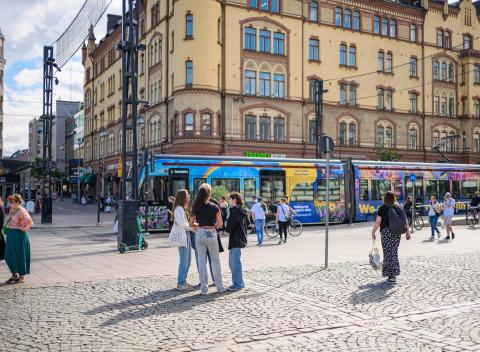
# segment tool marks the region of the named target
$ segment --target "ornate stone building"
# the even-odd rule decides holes
[[[4,70],[6,62],[6,61],[4,57],[4,48],[5,38],[0,28],[0,159],[3,155],[3,123],[4,119],[3,112],[3,104],[4,98],[3,100],[4,92]]]
[[[323,131],[337,142],[336,157],[374,159],[379,149],[395,149],[404,161],[436,161],[442,159],[435,146],[455,162],[475,162],[480,151],[480,61],[479,20],[480,2],[465,0],[450,4],[442,0],[195,0],[150,0],[142,2],[141,37],[148,50],[139,56],[139,96],[150,103],[143,111],[144,123],[139,129],[139,144],[160,153],[240,155],[250,152],[276,153],[292,157],[315,157],[315,116],[311,93],[313,79],[323,79],[326,85]],[[113,46],[121,39],[117,17],[111,16],[107,36],[97,43],[92,32],[83,53],[85,73],[85,161],[96,169],[103,160],[107,171],[115,175],[122,137],[120,131],[121,61]]]

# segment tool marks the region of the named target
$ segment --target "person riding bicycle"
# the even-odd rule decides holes
[[[478,208],[480,204],[480,192],[478,191],[476,191],[475,194],[470,203],[470,207],[475,207],[477,212],[478,212]]]
[[[411,196],[407,196],[405,205],[403,207],[406,214],[408,220],[409,226],[411,226],[412,216],[412,207],[413,205],[412,198]]]

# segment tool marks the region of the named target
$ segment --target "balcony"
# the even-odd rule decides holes
[[[480,52],[479,50],[469,49],[462,49],[460,53],[460,58],[475,58],[480,59]]]

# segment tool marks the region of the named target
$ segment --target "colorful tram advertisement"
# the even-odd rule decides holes
[[[168,196],[174,195],[177,190],[184,188],[189,190],[190,194],[194,195],[202,183],[209,183],[212,187],[212,196],[217,199],[232,192],[241,192],[249,208],[254,198],[260,196],[264,202],[273,211],[283,196],[287,196],[290,207],[297,213],[296,218],[303,223],[321,223],[325,221],[326,207],[326,176],[325,161],[319,160],[308,160],[218,157],[156,155],[154,169],[150,170],[148,180],[145,180],[145,170],[142,170],[140,180],[141,194],[148,195],[149,204],[157,206],[168,206]],[[332,160],[330,176],[330,222],[341,223],[345,221],[345,182],[344,163]]]
[[[306,224],[324,223],[326,214],[326,165],[324,160],[302,159],[283,159],[207,156],[156,155],[153,168],[149,169],[149,178],[145,179],[145,169],[141,171],[140,186],[144,202],[148,197],[149,209],[149,228],[162,230],[168,227],[168,199],[179,189],[186,188],[193,197],[202,183],[209,183],[212,187],[212,196],[217,199],[232,192],[241,192],[246,202],[246,206],[250,207],[254,198],[260,195],[271,211],[275,211],[276,205],[283,196],[287,196],[290,207],[297,213],[296,218]],[[364,161],[341,161],[335,160],[331,162],[330,195],[330,222],[341,223],[348,221],[372,221],[385,193],[388,189],[394,192],[400,204],[405,203],[406,195],[413,195],[413,186],[409,176],[415,173],[415,200],[417,205],[427,205],[432,194],[442,200],[446,191],[451,192],[457,203],[457,212],[464,210],[476,191],[480,186],[480,165],[441,164]]]
[[[412,196],[415,190],[415,205],[428,205],[430,197],[434,196],[442,202],[445,193],[449,191],[457,202],[456,207],[457,212],[464,211],[477,190],[480,189],[480,165],[409,163],[393,162],[353,161],[355,205],[355,221],[373,220],[374,215],[381,204],[383,195],[388,190],[393,191],[399,203],[404,204],[407,196]],[[415,188],[410,180],[411,173],[416,175]]]

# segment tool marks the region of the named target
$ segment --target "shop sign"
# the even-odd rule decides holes
[[[256,152],[245,151],[244,154],[245,157],[254,158],[263,158],[282,159],[287,158],[287,154],[270,153]]]

